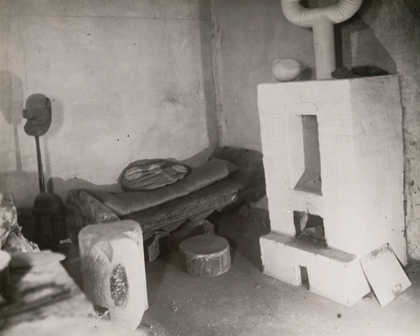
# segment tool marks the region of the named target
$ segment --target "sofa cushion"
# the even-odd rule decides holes
[[[189,172],[189,168],[184,165],[175,162],[162,159],[153,159],[149,160],[138,160],[129,164],[122,172],[119,179],[121,187],[124,191],[149,190],[160,188],[166,185],[175,183],[176,181],[185,177]]]
[[[183,179],[164,187],[152,190],[133,191],[129,192],[113,194],[98,190],[86,190],[93,196],[113,211],[119,216],[123,216],[153,207],[177,198],[185,196],[193,192],[201,189],[225,178],[238,169],[238,167],[229,161],[214,158],[203,165],[194,169]]]

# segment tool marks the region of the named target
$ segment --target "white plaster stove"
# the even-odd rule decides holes
[[[303,272],[308,275],[310,291],[350,307],[371,291],[359,261],[361,257],[388,243],[401,263],[405,265],[407,261],[404,227],[402,112],[398,77],[392,75],[351,79],[262,84],[258,88],[258,98],[264,160],[271,226],[271,232],[260,239],[264,273],[294,285],[302,285]]]

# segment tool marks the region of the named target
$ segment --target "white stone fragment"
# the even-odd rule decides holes
[[[90,225],[83,228],[79,234],[79,243],[83,283],[83,290],[92,303],[108,309],[111,321],[117,324],[134,330],[139,326],[144,312],[148,307],[147,293],[142,234],[140,226],[134,221],[126,220],[112,223]]]

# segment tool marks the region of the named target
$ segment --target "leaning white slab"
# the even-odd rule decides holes
[[[411,282],[404,271],[394,253],[388,244],[384,244],[384,245],[363,257],[360,260],[363,270],[381,306],[385,306],[405,290],[411,286]]]
[[[90,225],[83,228],[79,234],[79,242],[83,284],[83,290],[88,298],[96,305],[109,309],[111,321],[117,324],[134,330],[139,326],[144,312],[148,307],[142,232],[138,223],[129,220],[111,223]]]

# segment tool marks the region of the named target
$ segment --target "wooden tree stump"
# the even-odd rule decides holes
[[[188,238],[182,242],[179,247],[180,251],[185,259],[185,264],[187,273],[194,276],[203,277],[211,277],[220,275],[228,271],[231,266],[231,262],[229,244],[227,240],[221,237],[210,234],[206,234]]]

